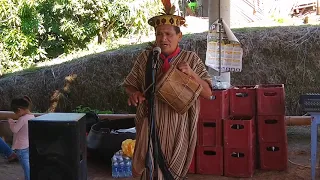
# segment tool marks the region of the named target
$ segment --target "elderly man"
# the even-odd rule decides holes
[[[146,82],[150,75],[148,74],[147,63],[151,56],[152,51],[148,50],[144,50],[137,58],[131,71],[124,81],[124,86],[129,97],[128,102],[129,105],[137,106],[136,119],[136,142],[133,160],[133,173],[137,176],[142,175],[142,179],[148,179],[151,177],[154,179],[179,179],[185,176],[190,166],[196,145],[196,134],[199,109],[199,99],[193,101],[190,107],[185,113],[181,114],[177,112],[165,102],[156,97],[154,101],[155,109],[154,113],[156,128],[156,135],[159,140],[159,158],[162,153],[164,159],[158,161],[159,168],[153,169],[151,174],[146,164],[146,158],[152,154],[148,150],[155,148],[148,146],[150,125],[149,113],[150,105],[148,101],[150,93],[144,93],[149,87]],[[180,49],[179,44],[182,38],[182,34],[179,27],[185,23],[185,18],[174,15],[174,7],[170,5],[170,1],[163,1],[165,9],[165,14],[149,19],[148,23],[155,28],[156,40],[155,45],[161,48],[161,51],[159,64],[161,68],[156,73],[156,79],[163,76],[175,68],[184,73],[200,85],[202,89],[199,95],[205,98],[211,98],[211,79],[201,59],[193,52]],[[166,170],[162,169],[160,164],[165,164]]]

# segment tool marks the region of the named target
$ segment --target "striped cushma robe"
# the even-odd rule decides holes
[[[198,113],[200,108],[199,99],[194,103],[187,112],[181,115],[177,113],[167,104],[155,98],[155,116],[157,131],[160,141],[160,145],[169,166],[170,170],[176,179],[181,179],[177,176],[181,177],[186,175],[192,160],[193,154],[196,146]],[[133,160],[133,170],[135,174],[142,175],[142,179],[146,179],[145,160],[148,147],[148,118],[146,102],[137,107],[136,118],[136,142]],[[196,73],[211,86],[211,79],[206,69],[204,64],[198,56],[194,52],[182,50],[179,54],[170,61],[170,68],[175,68],[181,62],[187,62],[193,71]],[[124,81],[125,86],[132,85],[142,93],[147,87],[145,87],[145,70],[149,51],[143,51],[138,57],[131,71]],[[159,79],[163,74],[161,67],[157,74],[157,83]],[[161,172],[159,167],[158,174],[158,179],[163,179]],[[164,63],[160,60],[160,66]]]

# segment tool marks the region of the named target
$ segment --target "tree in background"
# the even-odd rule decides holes
[[[106,40],[110,39],[115,40],[118,38],[134,34],[147,34],[150,30],[146,20],[161,11],[160,0],[119,0],[113,1],[109,0],[0,0],[0,74],[19,70],[33,66],[38,62],[57,57],[64,53],[68,53],[75,50],[86,48],[88,43],[94,41],[98,36],[98,43],[111,42]]]

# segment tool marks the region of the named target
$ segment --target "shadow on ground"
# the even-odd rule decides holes
[[[197,175],[189,174],[187,179],[196,180],[213,180],[236,179],[247,179],[264,180],[262,179],[271,180],[298,180],[311,179],[310,174],[310,126],[301,126],[297,127],[287,127],[288,141],[288,155],[289,159],[288,166],[288,170],[280,172],[276,171],[267,171],[257,170],[252,178],[231,178],[219,176]],[[111,176],[111,170],[110,165],[101,159],[93,158],[88,157],[88,180],[109,180],[113,179]],[[23,180],[23,174],[22,169],[18,163],[8,163],[2,158],[0,158],[0,170],[1,180]]]

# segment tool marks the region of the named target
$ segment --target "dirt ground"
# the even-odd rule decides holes
[[[288,170],[280,172],[276,171],[266,171],[256,170],[253,178],[245,178],[248,179],[255,179],[260,180],[264,179],[273,180],[298,180],[311,179],[311,172],[309,167],[310,165],[310,126],[298,126],[296,127],[287,127],[288,141]],[[113,179],[111,175],[110,167],[102,161],[93,160],[88,157],[88,180],[109,180]],[[8,163],[2,158],[0,158],[0,170],[1,180],[23,180],[23,173],[22,169],[18,163]],[[246,179],[244,178],[230,178],[221,176],[199,175],[189,174],[187,179],[198,180],[213,180],[236,179]],[[320,179],[319,174],[317,179]]]

